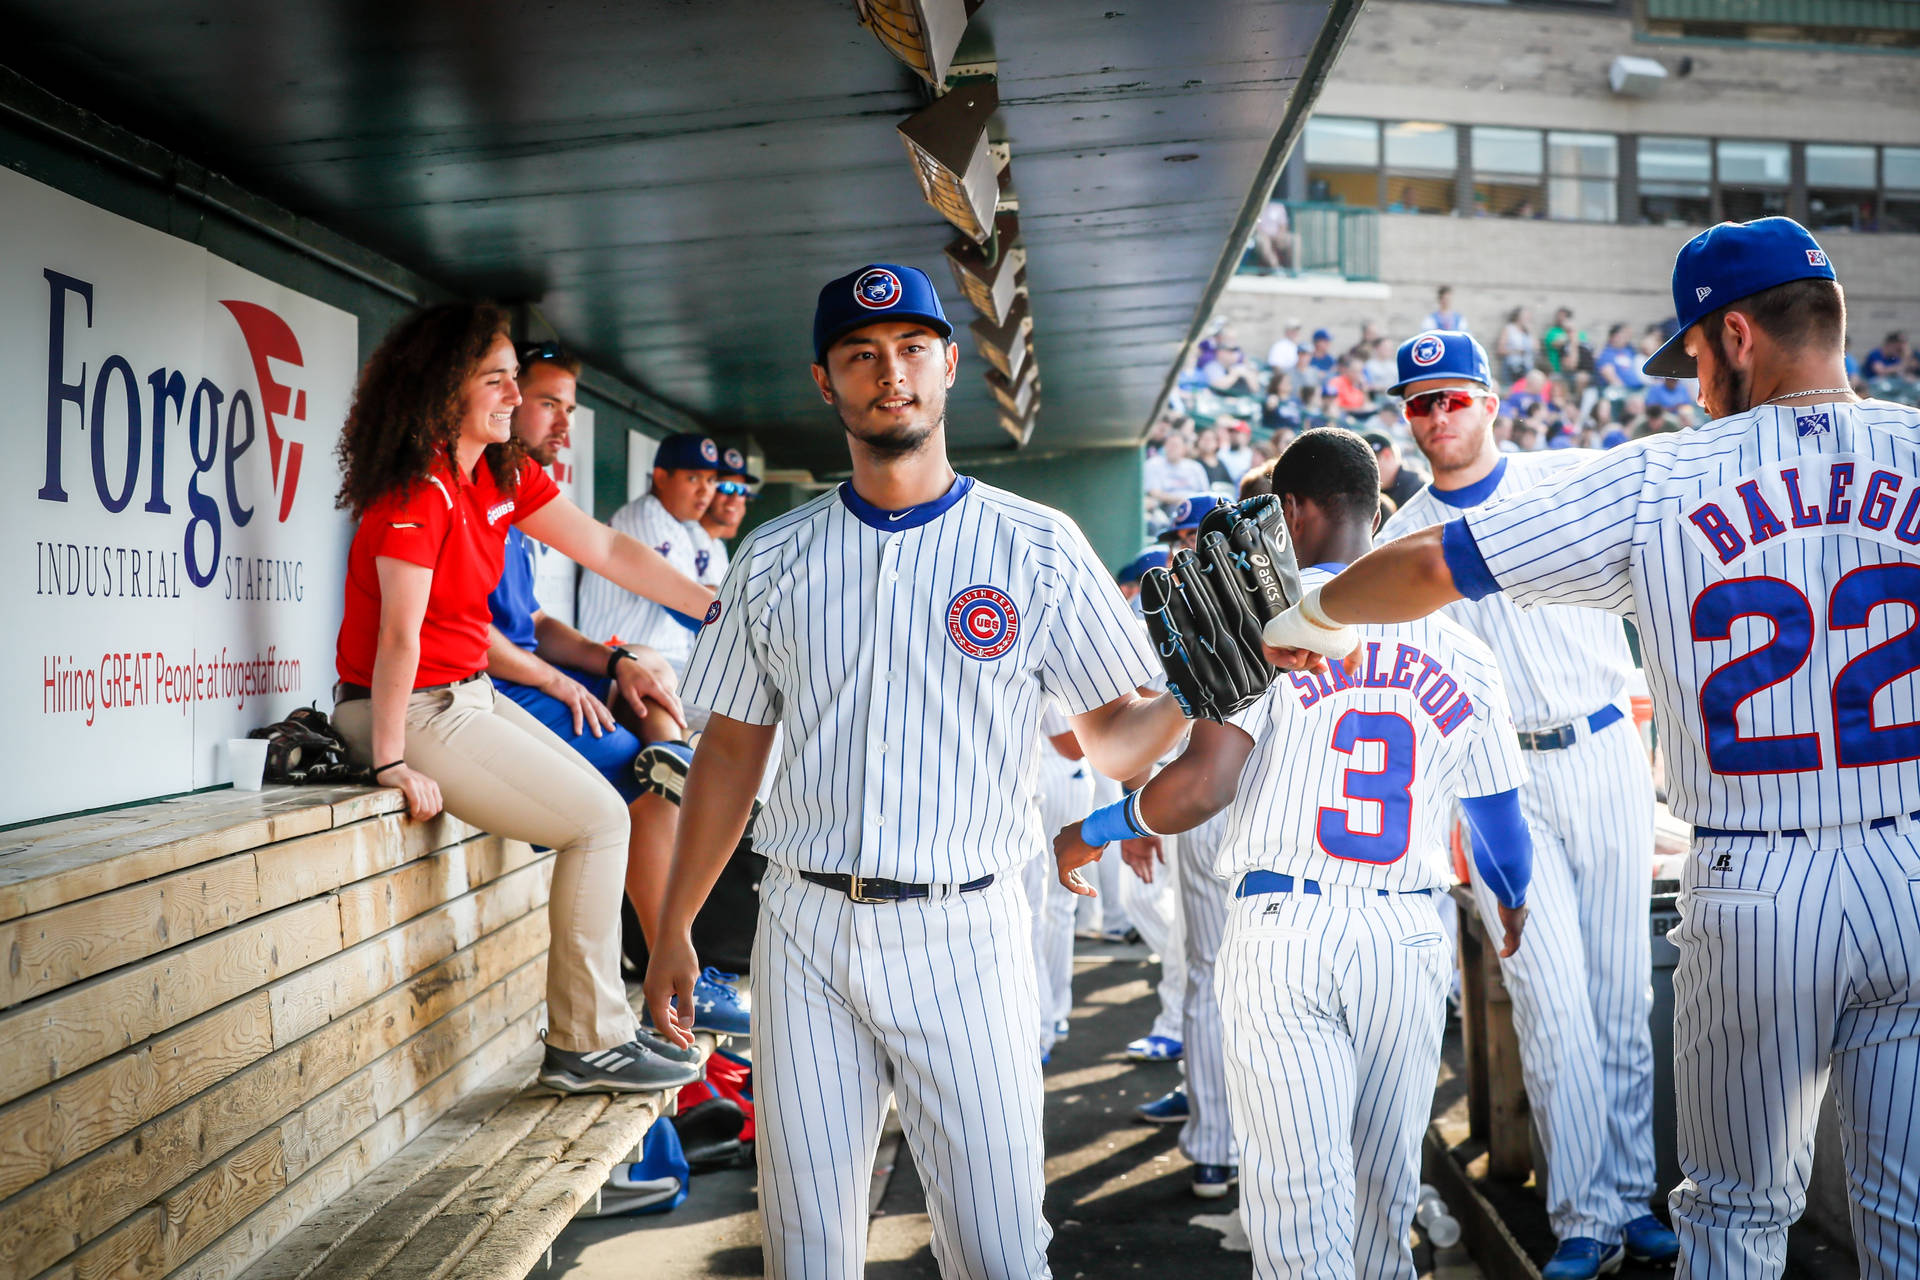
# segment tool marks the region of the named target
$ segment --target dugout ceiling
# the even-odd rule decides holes
[[[923,201],[894,125],[929,100],[919,82],[856,22],[851,0],[385,0],[6,0],[9,37],[0,61],[26,79],[452,289],[529,300],[587,360],[720,431],[753,431],[776,467],[844,470],[844,443],[806,376],[813,295],[821,282],[867,260],[898,260],[930,269],[958,326],[972,320],[939,253],[954,233]],[[1049,451],[1136,440],[1257,209],[1251,193],[1305,117],[1359,0],[986,0],[969,35],[991,43],[1027,258],[1043,404],[1030,449]],[[956,450],[1007,448],[969,338],[950,415]]]

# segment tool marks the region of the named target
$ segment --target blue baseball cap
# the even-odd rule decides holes
[[[1398,381],[1387,390],[1398,397],[1409,383],[1439,378],[1459,378],[1477,382],[1492,389],[1494,385],[1487,356],[1481,345],[1467,332],[1430,329],[1401,344],[1397,352]]]
[[[1159,535],[1160,541],[1170,541],[1178,533],[1198,528],[1207,514],[1223,503],[1224,499],[1211,494],[1200,494],[1185,498],[1174,511],[1172,524]]]
[[[1793,281],[1812,278],[1836,280],[1826,254],[1802,224],[1782,215],[1741,223],[1723,222],[1694,237],[1678,254],[1672,276],[1672,290],[1678,326],[1672,337],[1644,363],[1644,373],[1657,377],[1690,378],[1697,376],[1696,362],[1684,349],[1685,333],[1702,318],[1744,298]]]
[[[1331,332],[1324,328],[1320,328],[1315,330],[1311,336],[1312,341],[1332,341],[1332,336]]]
[[[723,477],[737,478],[750,485],[759,483],[761,479],[748,471],[744,454],[738,449],[730,447],[722,451],[721,458],[720,472]]]
[[[819,292],[813,326],[814,362],[824,364],[827,349],[844,334],[873,323],[913,319],[924,321],[945,340],[954,333],[930,278],[918,268],[880,263],[870,264],[829,282]]]
[[[1162,547],[1157,547],[1145,551],[1122,567],[1116,575],[1117,582],[1123,585],[1139,581],[1147,570],[1157,567],[1166,568],[1169,562],[1168,552]]]
[[[702,470],[718,472],[722,470],[719,447],[710,437],[692,433],[681,433],[666,437],[661,441],[653,461],[653,467],[666,470]]]

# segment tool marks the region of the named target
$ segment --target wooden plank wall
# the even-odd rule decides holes
[[[543,1009],[550,857],[444,818],[420,825],[403,818],[397,791],[277,787],[261,793],[220,792],[0,833],[0,1178],[0,1276],[68,1280],[108,1277],[231,1277],[379,1165],[535,1041]]]

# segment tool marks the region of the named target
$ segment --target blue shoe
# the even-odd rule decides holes
[[[745,1036],[750,1033],[750,1014],[748,997],[738,989],[739,976],[707,967],[696,981],[693,995],[695,1028],[718,1035]],[[650,1009],[644,1011],[641,1019],[643,1027],[652,1027]]]
[[[1144,1122],[1156,1124],[1184,1124],[1190,1113],[1189,1099],[1184,1087],[1179,1087],[1153,1101],[1134,1107],[1134,1116]]]
[[[1650,1213],[1627,1223],[1623,1230],[1626,1257],[1636,1262],[1660,1265],[1673,1263],[1677,1258],[1679,1247],[1677,1235]]]
[[[1553,1257],[1541,1271],[1541,1280],[1591,1280],[1601,1274],[1617,1271],[1621,1265],[1624,1255],[1622,1246],[1584,1237],[1573,1237],[1561,1242]]]
[[[1051,1049],[1043,1051],[1040,1058],[1041,1065],[1045,1066],[1051,1063]]]
[[[1069,1037],[1070,1029],[1070,1022],[1064,1018],[1056,1021],[1053,1027],[1053,1031],[1056,1042],[1063,1041]]]
[[[1202,1164],[1195,1166],[1192,1181],[1192,1192],[1197,1198],[1210,1199],[1224,1197],[1238,1181],[1237,1166]]]
[[[1149,1035],[1128,1044],[1125,1051],[1127,1059],[1137,1062],[1171,1062],[1180,1060],[1183,1055],[1183,1044],[1180,1040],[1158,1035]]]

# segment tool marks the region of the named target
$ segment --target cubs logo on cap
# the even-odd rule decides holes
[[[720,469],[718,445],[709,437],[694,433],[678,433],[661,440],[652,465],[662,470],[697,470],[716,471]]]
[[[1802,279],[1836,280],[1828,256],[1803,226],[1789,217],[1774,216],[1743,223],[1724,222],[1698,234],[1679,251],[1673,268],[1672,289],[1677,327],[1671,338],[1645,362],[1644,371],[1649,377],[1691,378],[1697,375],[1696,360],[1684,349],[1687,330],[1709,314],[1754,295]]]
[[[1014,604],[1006,594],[991,586],[977,585],[962,590],[950,602],[947,612],[947,627],[951,641],[963,653],[974,660],[991,661],[1003,656],[1014,646],[1019,630],[1018,614]]]
[[[716,444],[710,439],[703,438],[699,445],[701,456],[709,462],[718,462],[718,450]]]
[[[725,451],[723,456],[725,466],[728,470],[737,472],[744,470],[745,464],[744,459],[739,450],[730,448]]]
[[[890,270],[884,267],[873,267],[860,274],[854,285],[854,297],[861,306],[871,309],[884,309],[891,306],[900,297],[902,290],[900,279]]]
[[[1491,388],[1494,384],[1485,350],[1469,333],[1449,330],[1432,330],[1417,335],[1401,344],[1397,352],[1397,382],[1387,389],[1391,395],[1402,395],[1406,386],[1412,382],[1442,378],[1456,378],[1476,382]]]
[[[1160,540],[1169,542],[1181,532],[1198,528],[1207,514],[1222,504],[1223,499],[1211,494],[1197,494],[1184,499],[1175,510],[1171,525],[1160,534]]]

